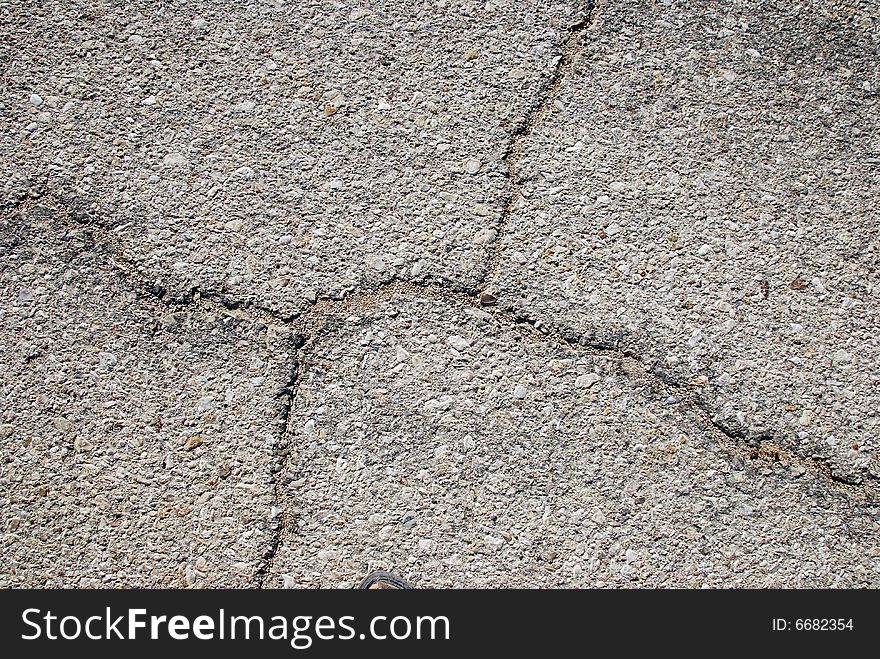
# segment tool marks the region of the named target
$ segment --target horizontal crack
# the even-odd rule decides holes
[[[68,200],[37,191],[34,195],[8,211],[13,214],[26,212],[31,206],[41,206],[61,214],[67,227],[85,229],[91,232],[92,241],[103,246],[118,272],[128,281],[130,286],[144,294],[169,311],[192,305],[201,306],[214,305],[216,310],[227,312],[242,312],[267,324],[275,323],[290,324],[297,315],[283,315],[274,310],[248,300],[239,300],[219,292],[202,290],[193,286],[185,293],[173,296],[159,283],[149,279],[129,256],[113,230],[85,211],[75,209],[75,205]]]
[[[670,398],[677,398],[679,408],[693,419],[701,429],[711,433],[734,452],[772,463],[779,462],[798,466],[803,470],[801,476],[809,472],[824,480],[826,484],[844,486],[847,490],[863,492],[873,502],[877,501],[877,490],[866,480],[860,481],[834,473],[825,459],[818,456],[805,456],[778,445],[771,434],[751,435],[744,431],[734,431],[713,419],[711,412],[694,391],[655,373],[636,356],[611,345],[572,333],[552,329],[523,315],[481,304],[477,296],[436,286],[394,281],[378,287],[370,292],[353,294],[340,302],[321,301],[296,321],[297,329],[309,338],[302,349],[307,349],[321,338],[331,316],[365,310],[395,296],[416,297],[446,302],[459,307],[479,308],[490,314],[499,326],[514,327],[534,340],[551,341],[578,353],[614,360],[622,365],[624,372],[631,380],[662,391]]]
[[[634,372],[639,379],[662,389],[680,400],[694,415],[704,428],[722,437],[740,451],[744,451],[753,457],[776,461],[784,458],[823,477],[826,481],[862,490],[876,501],[878,492],[865,480],[835,473],[825,457],[814,455],[803,455],[780,446],[772,433],[759,433],[751,434],[745,429],[730,429],[714,418],[710,409],[699,397],[695,391],[654,371],[635,355],[605,343],[571,333],[565,334],[519,314],[506,312],[516,324],[529,326],[540,335],[550,338],[576,351],[586,350],[588,354],[608,357],[619,361],[625,365],[631,376]],[[869,474],[870,480],[878,480]]]
[[[707,405],[701,401],[695,391],[646,365],[638,356],[606,342],[547,325],[524,314],[481,303],[478,290],[464,290],[446,285],[424,284],[393,280],[366,291],[352,292],[337,299],[321,298],[297,316],[285,316],[257,304],[240,302],[215,293],[201,293],[195,288],[192,295],[179,298],[168,298],[138,272],[132,260],[127,257],[112,232],[88,215],[75,217],[76,224],[96,233],[97,241],[112,253],[114,269],[164,307],[174,309],[194,305],[213,305],[223,311],[243,313],[255,320],[288,326],[296,338],[294,367],[287,387],[282,431],[277,445],[283,442],[298,375],[302,371],[301,353],[319,339],[330,318],[344,312],[352,313],[369,309],[397,295],[445,301],[454,305],[481,309],[489,313],[499,324],[516,327],[536,339],[553,341],[573,351],[615,360],[623,364],[628,376],[650,386],[661,389],[680,400],[704,429],[710,431],[737,450],[773,461],[784,459],[820,476],[829,484],[862,491],[876,500],[875,478],[871,475],[861,480],[834,472],[824,456],[803,455],[780,446],[771,433],[750,433],[745,429],[731,429],[715,419]],[[276,528],[273,533],[279,538],[282,529]],[[17,210],[23,212],[27,208],[26,204]],[[272,557],[278,547],[273,544]]]
[[[45,204],[61,213],[69,226],[89,230],[94,243],[106,250],[114,270],[122,275],[128,284],[167,311],[193,307],[207,311],[242,314],[254,321],[287,326],[293,333],[291,372],[279,395],[282,400],[279,430],[272,446],[271,475],[274,501],[267,525],[268,544],[253,575],[256,587],[265,588],[286,534],[295,524],[285,506],[286,470],[290,457],[290,422],[293,406],[305,367],[305,353],[321,339],[332,318],[346,312],[366,311],[395,296],[418,297],[486,311],[498,325],[512,328],[536,341],[550,341],[578,353],[617,361],[630,380],[664,391],[678,399],[678,406],[697,422],[698,426],[727,446],[730,452],[773,463],[793,463],[828,487],[864,495],[872,506],[878,501],[875,480],[861,480],[835,472],[824,457],[802,455],[780,447],[772,433],[754,434],[745,429],[734,429],[713,418],[711,411],[694,390],[645,364],[639,357],[609,342],[545,324],[520,313],[492,306],[496,299],[490,287],[500,268],[503,242],[512,217],[523,197],[519,164],[528,139],[547,116],[565,78],[571,73],[576,55],[583,42],[584,32],[594,23],[599,11],[599,2],[587,2],[583,19],[570,27],[553,72],[538,92],[536,101],[512,133],[511,140],[502,158],[508,182],[508,193],[496,227],[496,237],[488,249],[487,262],[473,289],[448,280],[432,284],[409,283],[395,279],[369,290],[349,292],[339,299],[321,298],[299,314],[284,314],[251,300],[238,299],[220,291],[206,291],[193,286],[183,294],[173,295],[141,271],[112,229],[88,213],[74,209],[74,204],[46,193],[48,181],[39,185],[35,194],[0,208],[3,215],[24,213],[31,204]]]
[[[585,3],[583,18],[569,28],[553,72],[538,92],[536,101],[513,131],[509,144],[502,157],[508,182],[508,193],[482,275],[478,277],[476,286],[468,288],[447,280],[430,284],[409,283],[394,279],[367,291],[353,291],[337,299],[321,298],[299,314],[283,314],[250,300],[242,300],[217,291],[204,291],[192,286],[185,294],[173,296],[158,283],[149,279],[129,256],[113,230],[66,200],[47,194],[48,179],[35,187],[32,194],[0,209],[4,215],[24,213],[31,204],[40,203],[62,213],[68,224],[92,231],[94,241],[108,252],[114,267],[131,285],[164,309],[172,310],[194,306],[216,311],[244,314],[252,320],[285,325],[294,332],[293,358],[290,376],[281,393],[283,400],[278,436],[272,448],[273,509],[269,523],[270,542],[255,573],[255,582],[260,589],[265,586],[291,520],[281,505],[284,499],[284,474],[290,453],[289,436],[290,415],[300,379],[305,367],[304,354],[321,336],[331,319],[343,312],[366,310],[397,295],[445,301],[453,305],[484,309],[500,325],[512,327],[535,340],[553,341],[569,350],[618,361],[629,379],[675,395],[682,411],[687,411],[700,427],[728,445],[732,452],[772,462],[791,462],[833,487],[863,493],[872,503],[878,501],[874,483],[837,474],[822,456],[804,456],[780,447],[772,434],[750,434],[744,429],[731,429],[713,418],[711,412],[694,391],[651,368],[636,356],[610,343],[546,325],[525,315],[491,306],[496,301],[490,285],[500,269],[502,241],[522,197],[518,167],[526,142],[551,109],[564,80],[571,72],[585,32],[596,20],[600,7],[598,0]]]

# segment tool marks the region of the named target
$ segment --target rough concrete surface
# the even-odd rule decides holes
[[[673,379],[695,387],[718,422],[731,431],[767,437],[802,452],[829,457],[838,476],[853,480],[880,476],[880,374],[880,301],[877,284],[880,181],[880,14],[876,3],[707,2],[657,3],[630,0],[611,2],[600,12],[557,95],[561,106],[532,131],[515,166],[520,195],[502,240],[496,295],[524,315],[598,342],[627,349]]]
[[[96,2],[77,4],[60,1],[17,3],[2,27],[11,58],[2,110],[3,151],[13,196],[42,181],[117,231],[134,261],[178,298],[195,288],[255,301],[286,314],[300,312],[311,300],[396,277],[452,281],[473,286],[485,269],[487,245],[494,240],[507,189],[502,153],[553,71],[558,48],[578,14],[564,2],[374,2],[364,6],[322,2],[260,3],[190,2],[183,4]]]
[[[283,479],[288,520],[270,584],[351,588],[370,569],[394,570],[418,585],[443,587],[736,586],[744,587],[863,586],[878,582],[868,539],[875,525],[859,493],[817,486],[814,475],[792,456],[736,450],[727,438],[659,382],[619,356],[577,351],[519,325],[497,322],[491,314],[442,299],[425,299],[417,294],[331,317],[310,351],[292,404],[290,443],[298,448]]]
[[[281,336],[267,337],[270,328],[229,313],[213,313],[196,308],[161,309],[128,288],[89,231],[63,224],[59,213],[39,206],[2,225],[0,285],[5,301],[0,322],[0,351],[3,461],[0,482],[4,527],[0,548],[3,558],[0,586],[180,586],[196,583],[217,586],[248,586],[263,565],[273,517],[273,493],[269,465],[285,407],[279,396],[289,377],[289,348]]]
[[[0,3],[0,587],[166,586],[353,587],[370,569],[390,569],[422,587],[880,587],[880,416],[877,207],[880,196],[880,8],[875,1],[838,3],[639,0],[371,2],[41,1]]]

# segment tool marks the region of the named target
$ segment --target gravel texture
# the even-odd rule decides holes
[[[333,316],[308,350],[290,420],[291,457],[284,475],[284,506],[291,513],[268,585],[293,587],[352,587],[371,569],[393,570],[420,587],[667,587],[740,586],[744,587],[879,586],[880,566],[873,558],[877,508],[865,505],[859,494],[832,482],[789,454],[738,450],[724,434],[709,431],[707,421],[630,361],[577,351],[479,310],[438,299],[399,296],[362,309],[350,309]]]
[[[0,152],[7,174],[7,198],[43,184],[84,208],[106,225],[122,225],[118,233],[136,265],[179,298],[196,288],[256,302],[286,314],[299,312],[315,299],[398,277],[474,285],[482,275],[508,190],[503,156],[510,139],[553,72],[557,48],[581,14],[564,2],[385,1],[358,5],[321,2],[187,3],[41,2],[7,5],[0,32],[9,60],[0,112]]]
[[[131,290],[89,231],[64,223],[64,213],[37,206],[0,225],[0,289],[4,302],[0,322],[0,483],[0,587],[246,586],[252,583],[270,544],[273,509],[270,464],[284,411],[277,394],[289,376],[289,347],[279,333],[229,313],[158,307]]]
[[[616,0],[602,7],[557,94],[558,104],[532,132],[515,167],[521,193],[502,240],[496,295],[508,308],[596,343],[621,346],[673,380],[694,386],[717,422],[732,432],[773,439],[804,454],[828,457],[838,477],[856,482],[880,476],[880,337],[878,203],[880,196],[880,8],[877,3],[773,2],[648,2]]]
[[[202,0],[0,2],[0,586],[355,587],[371,569],[390,569],[421,587],[880,587],[880,355],[877,283],[880,182],[880,8],[876,2],[678,1],[482,0],[221,3]]]

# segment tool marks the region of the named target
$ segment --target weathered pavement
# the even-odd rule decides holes
[[[880,7],[875,3],[690,2],[495,2],[262,3],[242,10],[211,2],[153,3],[1,3],[3,216],[0,220],[0,500],[0,586],[352,586],[371,568],[393,569],[420,586],[879,586],[880,582],[880,432],[877,203],[880,198]]]

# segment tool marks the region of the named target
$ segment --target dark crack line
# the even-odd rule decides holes
[[[109,253],[110,268],[123,276],[129,286],[145,293],[144,297],[165,311],[194,307],[208,313],[242,314],[249,320],[288,327],[292,335],[290,376],[278,394],[282,400],[278,436],[272,448],[271,474],[273,486],[272,517],[267,525],[270,541],[254,576],[257,587],[265,587],[278,553],[283,544],[285,530],[291,527],[291,514],[285,507],[286,473],[291,450],[289,423],[298,388],[306,368],[305,356],[309,347],[322,339],[331,321],[342,314],[363,312],[397,296],[442,301],[454,306],[483,309],[499,326],[517,329],[526,338],[544,342],[551,341],[564,348],[580,354],[597,356],[619,362],[625,375],[630,381],[677,396],[679,409],[699,428],[712,434],[724,443],[731,454],[764,460],[768,463],[797,464],[804,470],[802,476],[809,472],[832,489],[864,495],[867,507],[875,505],[878,500],[874,477],[859,481],[835,473],[824,457],[802,455],[777,446],[772,434],[751,435],[744,429],[731,429],[715,420],[709,407],[688,387],[657,371],[634,355],[606,342],[545,324],[522,313],[485,305],[476,291],[468,291],[445,284],[424,284],[393,280],[366,291],[351,292],[339,299],[321,298],[297,316],[285,316],[259,305],[238,302],[216,293],[204,293],[195,288],[186,296],[171,298],[142,275],[110,231],[91,216],[78,216],[72,224],[67,210],[62,207],[69,227],[92,232],[92,245]],[[23,204],[17,210],[24,213],[29,204]],[[860,503],[852,502],[857,509]]]
[[[289,436],[289,425],[293,403],[297,394],[300,375],[303,371],[302,359],[304,354],[302,350],[305,341],[303,335],[296,335],[293,340],[292,351],[294,356],[288,381],[279,394],[282,399],[282,411],[279,434],[272,448],[273,460],[271,467],[273,486],[273,499],[269,531],[271,535],[269,546],[263,556],[263,560],[254,575],[258,589],[264,588],[277,554],[283,543],[285,529],[289,528],[292,522],[290,514],[283,506],[286,497],[284,493],[286,469],[291,451]]]
[[[508,191],[496,229],[496,236],[489,249],[485,268],[483,273],[479,278],[477,286],[483,295],[483,299],[491,300],[495,297],[488,289],[499,270],[501,261],[502,241],[506,235],[511,217],[516,210],[522,197],[521,180],[518,165],[528,140],[537,126],[541,124],[551,109],[563,82],[572,71],[575,58],[582,46],[585,31],[593,25],[599,12],[600,4],[598,0],[589,0],[585,3],[582,19],[568,28],[568,35],[560,47],[559,58],[552,74],[538,91],[536,100],[526,113],[525,117],[512,131],[510,142],[502,157],[508,184]]]
[[[770,462],[787,461],[823,477],[827,483],[835,483],[852,491],[861,490],[876,502],[879,498],[877,490],[869,485],[869,481],[880,481],[865,469],[865,478],[856,478],[834,472],[826,457],[817,455],[805,455],[782,447],[774,434],[766,432],[760,433],[751,433],[746,429],[732,429],[715,419],[711,409],[693,390],[653,369],[636,355],[592,338],[549,327],[520,313],[500,311],[495,314],[519,326],[527,326],[537,335],[557,342],[574,351],[613,359],[623,364],[631,380],[638,380],[664,391],[679,399],[680,409],[690,411],[694,420],[703,428],[725,439],[735,450],[744,452],[752,458],[760,458]]]
[[[513,327],[539,341],[553,341],[567,349],[618,361],[629,380],[676,394],[681,408],[698,426],[722,439],[733,453],[744,453],[751,458],[795,463],[833,487],[864,494],[872,506],[878,499],[873,483],[836,474],[823,456],[804,456],[780,447],[771,433],[755,434],[743,429],[733,429],[714,419],[710,407],[691,390],[615,345],[548,325],[517,312],[494,308],[495,298],[490,287],[501,265],[501,245],[522,196],[519,162],[529,138],[549,113],[564,80],[571,73],[586,30],[593,25],[601,8],[598,0],[586,2],[583,19],[569,28],[553,73],[539,90],[537,99],[514,130],[503,158],[509,190],[482,273],[473,289],[443,278],[438,283],[420,284],[393,279],[368,291],[352,291],[338,298],[321,298],[299,314],[286,315],[252,301],[236,299],[222,292],[206,291],[193,287],[176,297],[141,272],[113,231],[87,212],[73,210],[76,205],[48,193],[48,175],[32,194],[0,209],[4,215],[23,213],[34,203],[54,202],[54,208],[63,213],[69,227],[91,231],[93,242],[107,251],[113,267],[134,288],[167,312],[194,306],[208,312],[243,314],[253,320],[287,326],[294,332],[290,376],[278,395],[282,400],[278,436],[272,448],[273,511],[268,526],[270,542],[254,575],[257,587],[264,588],[287,530],[293,522],[284,506],[287,468],[290,454],[290,418],[305,366],[304,356],[309,346],[320,339],[330,320],[344,310],[365,310],[396,295],[446,301],[452,305],[484,309],[501,326]],[[871,481],[879,480],[868,472]]]
[[[267,324],[273,322],[287,325],[294,321],[297,315],[287,315],[249,300],[239,300],[220,292],[202,290],[197,287],[190,287],[186,292],[173,296],[159,283],[150,279],[126,253],[125,249],[113,231],[87,212],[77,209],[69,200],[49,194],[39,193],[37,197],[29,198],[18,204],[12,213],[24,213],[29,206],[39,204],[61,213],[70,230],[86,230],[90,232],[92,242],[103,246],[117,271],[126,278],[130,286],[163,307],[169,313],[194,305],[206,307],[214,306],[215,311],[232,313],[239,312],[258,317]]]
[[[243,315],[252,322],[259,320],[267,326],[273,323],[289,327],[294,331],[289,352],[292,356],[290,376],[277,395],[282,400],[278,434],[272,448],[273,461],[270,469],[272,478],[273,498],[268,529],[271,540],[254,575],[257,587],[262,589],[283,539],[284,530],[288,525],[288,515],[282,506],[284,484],[282,480],[289,452],[288,425],[301,367],[303,336],[292,327],[296,316],[285,316],[269,308],[248,302],[231,299],[222,294],[202,291],[193,286],[185,295],[173,297],[168,295],[165,288],[152,281],[140,271],[137,265],[127,254],[114,233],[96,218],[87,213],[73,209],[68,200],[62,200],[46,193],[44,189],[38,189],[33,194],[1,209],[5,216],[22,216],[33,206],[39,205],[61,214],[68,231],[88,231],[88,246],[103,252],[110,262],[104,266],[121,275],[128,287],[136,291],[159,312],[171,313],[194,307],[206,313],[225,313],[231,315]],[[159,329],[157,322],[153,334]]]
[[[677,399],[679,409],[701,429],[714,435],[736,453],[771,463],[780,462],[800,466],[804,471],[822,477],[828,485],[844,486],[848,491],[861,491],[876,501],[877,493],[867,480],[860,481],[834,473],[827,460],[821,456],[803,455],[780,446],[775,436],[769,433],[751,434],[744,429],[734,430],[715,420],[709,406],[697,396],[693,390],[655,371],[635,355],[604,342],[572,332],[550,327],[522,314],[483,305],[475,295],[439,286],[395,281],[382,285],[369,292],[351,294],[341,301],[324,300],[315,305],[296,322],[297,330],[308,337],[304,350],[321,339],[332,316],[347,313],[367,311],[381,301],[390,299],[395,296],[416,297],[445,302],[457,307],[478,308],[488,313],[499,326],[516,328],[535,340],[550,341],[576,353],[596,356],[616,361],[623,366],[624,373],[630,380],[664,392]]]

